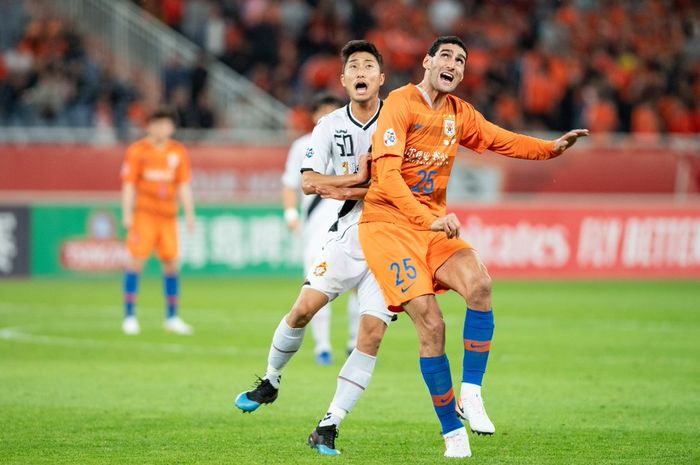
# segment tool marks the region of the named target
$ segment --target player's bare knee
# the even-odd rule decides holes
[[[467,298],[468,305],[472,308],[487,310],[491,306],[492,283],[490,276],[485,274],[471,281],[468,291]]]
[[[311,307],[307,305],[296,303],[287,317],[287,322],[290,327],[295,328],[299,328],[307,326],[317,311],[316,311]]]
[[[369,355],[376,356],[385,332],[387,325],[382,321],[373,317],[363,317],[361,324],[356,346],[358,350]]]
[[[168,261],[163,261],[163,272],[166,274],[176,274],[178,271],[178,265],[177,261],[173,260],[166,260]]]
[[[421,345],[427,348],[436,349],[444,346],[444,341],[445,325],[444,321],[440,315],[427,315],[425,319],[421,322]]]
[[[127,271],[137,273],[141,273],[143,269],[145,260],[132,257],[129,262],[127,267]]]

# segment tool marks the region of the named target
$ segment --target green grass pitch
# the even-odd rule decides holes
[[[129,338],[121,335],[120,281],[115,279],[10,281],[0,283],[0,463],[5,464],[421,464],[445,463],[439,427],[418,368],[417,340],[411,322],[403,315],[387,333],[371,385],[342,427],[338,443],[343,455],[333,458],[319,456],[305,445],[306,437],[325,410],[333,394],[345,339],[344,299],[335,306],[333,325],[336,365],[322,368],[313,363],[310,336],[285,373],[278,401],[252,414],[241,414],[233,405],[235,394],[251,386],[255,374],[263,375],[271,333],[297,294],[298,279],[183,279],[182,316],[194,325],[197,333],[189,339],[165,334],[161,328],[163,301],[157,279],[143,281],[138,309],[143,334]],[[470,436],[473,455],[465,464],[700,464],[700,282],[635,282],[593,283],[496,281],[495,288],[496,333],[484,390],[487,406],[498,430],[493,437]],[[463,305],[454,294],[440,297],[447,324],[447,343],[454,379],[459,383]]]

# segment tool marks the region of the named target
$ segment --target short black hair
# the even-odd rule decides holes
[[[335,95],[327,92],[323,92],[314,96],[311,102],[310,109],[312,113],[316,112],[320,107],[327,105],[332,105],[338,108],[342,107],[346,102]]]
[[[162,106],[164,107],[159,107],[149,114],[147,121],[149,123],[155,120],[162,119],[170,119],[173,123],[173,124],[177,125],[177,118],[175,112],[169,107]]]
[[[435,39],[428,50],[427,54],[433,58],[442,44],[453,44],[457,45],[463,49],[468,58],[468,52],[465,44],[462,39],[456,36],[441,36]]]
[[[358,52],[366,52],[374,56],[378,63],[382,73],[384,64],[382,56],[374,44],[365,40],[351,40],[342,48],[341,53],[343,71],[351,55]]]

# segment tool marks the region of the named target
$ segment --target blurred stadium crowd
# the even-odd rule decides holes
[[[612,131],[648,134],[700,132],[700,10],[694,0],[580,0],[560,1],[346,0],[132,0],[137,4],[202,47],[210,58],[203,58],[193,67],[187,67],[174,60],[162,76],[162,96],[177,106],[185,127],[215,127],[216,119],[205,92],[207,59],[217,59],[249,78],[258,86],[294,108],[290,119],[293,127],[306,123],[305,105],[316,91],[326,89],[342,94],[338,78],[341,71],[337,52],[347,40],[362,37],[375,42],[386,58],[387,89],[421,80],[420,62],[435,35],[455,34],[464,38],[469,48],[468,70],[459,92],[494,122],[513,130],[562,130],[573,127],[587,127],[596,132]],[[114,122],[139,119],[140,83],[118,77],[119,73],[89,54],[85,39],[56,20],[33,21],[24,8],[20,13],[3,14],[0,20],[2,55],[0,62],[0,122],[4,124],[42,124],[95,125],[95,113],[104,106]],[[0,4],[21,4],[12,0],[0,0]]]

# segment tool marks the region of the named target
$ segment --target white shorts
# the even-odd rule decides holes
[[[328,240],[307,274],[304,285],[323,293],[332,301],[340,295],[352,289],[357,288],[358,303],[361,315],[370,315],[380,319],[387,325],[396,319],[396,315],[388,310],[382,293],[372,273],[367,266],[359,241],[358,227],[356,223],[344,232],[333,232],[328,234]]]
[[[335,201],[323,200],[317,206],[310,217],[306,219],[303,225],[304,269],[305,274],[309,273],[316,259],[320,254],[330,235],[329,230],[337,219],[338,215],[338,210],[340,202]]]

